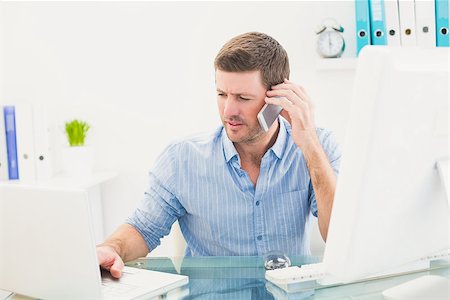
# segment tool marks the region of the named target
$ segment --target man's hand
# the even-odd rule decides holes
[[[98,245],[96,249],[99,265],[104,269],[110,271],[111,275],[116,278],[120,278],[124,267],[124,261],[127,262],[137,258],[146,256],[149,251],[145,241],[141,234],[130,224],[121,224],[116,230],[103,244]]]
[[[284,82],[271,87],[273,89],[266,92],[267,96],[265,99],[266,103],[282,106],[283,110],[280,114],[288,120],[291,125],[293,139],[297,146],[304,151],[307,150],[306,147],[313,146],[317,146],[319,142],[316,132],[314,121],[314,109],[309,97],[303,87],[297,85],[285,78]]]
[[[124,263],[122,259],[116,251],[110,246],[104,245],[100,245],[96,248],[99,265],[104,269],[110,271],[111,275],[116,278],[120,278],[122,274],[122,271],[124,267]]]

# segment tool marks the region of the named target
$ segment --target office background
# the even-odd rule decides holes
[[[72,118],[84,119],[91,124],[87,144],[95,148],[95,170],[114,170],[120,175],[104,187],[103,194],[103,205],[105,234],[110,234],[131,212],[142,196],[147,183],[147,173],[157,157],[170,141],[199,132],[212,130],[220,125],[216,103],[213,60],[222,45],[233,36],[250,31],[261,31],[273,36],[284,46],[290,57],[291,79],[305,87],[316,105],[316,125],[332,129],[339,142],[344,140],[355,69],[318,67],[321,61],[316,52],[316,35],[314,30],[326,17],[333,17],[343,26],[346,43],[344,58],[356,56],[354,1],[303,1],[299,2],[116,2],[27,2],[0,2],[0,90],[1,102],[5,104],[45,104],[58,131],[58,146],[64,146],[63,123]],[[154,255],[177,255],[180,233],[175,232],[165,239]],[[57,167],[61,164],[60,152],[55,151]],[[320,239],[316,231],[315,238],[320,251]]]

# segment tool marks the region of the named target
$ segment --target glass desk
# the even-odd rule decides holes
[[[450,265],[445,261],[437,261],[432,263],[430,269],[425,271],[349,284],[330,287],[325,287],[318,285],[311,289],[300,289],[295,293],[287,293],[264,279],[265,271],[262,257],[187,257],[183,258],[143,258],[127,263],[128,266],[173,273],[178,273],[189,276],[189,285],[170,292],[162,298],[183,299],[383,299],[382,292],[386,289],[425,275],[433,274],[450,278]],[[293,265],[298,265],[319,262],[321,258],[315,257],[290,257]]]
[[[143,258],[127,263],[128,266],[172,273],[179,273],[189,276],[189,285],[171,291],[167,294],[159,297],[159,299],[228,299],[232,300],[247,299],[341,299],[362,299],[366,300],[377,299],[383,299],[382,292],[386,289],[414,279],[424,275],[434,274],[450,278],[450,265],[444,261],[434,261],[429,270],[425,271],[350,284],[327,287],[317,285],[312,289],[304,289],[294,293],[287,293],[264,279],[265,271],[262,257],[201,257],[171,258]],[[320,262],[320,257],[290,257],[293,265]],[[6,299],[11,300],[28,300],[33,299],[16,294]]]

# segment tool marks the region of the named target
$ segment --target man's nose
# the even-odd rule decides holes
[[[239,115],[239,104],[233,96],[228,96],[225,102],[224,107],[224,116],[227,117],[238,115]]]

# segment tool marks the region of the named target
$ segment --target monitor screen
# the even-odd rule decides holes
[[[450,248],[449,235],[450,222],[449,203],[436,164],[449,159],[449,88],[450,48],[431,48],[371,46],[363,49],[358,59],[350,116],[343,151],[343,157],[335,195],[324,257],[325,268],[328,274],[322,282],[349,282],[409,264],[429,255]]]

